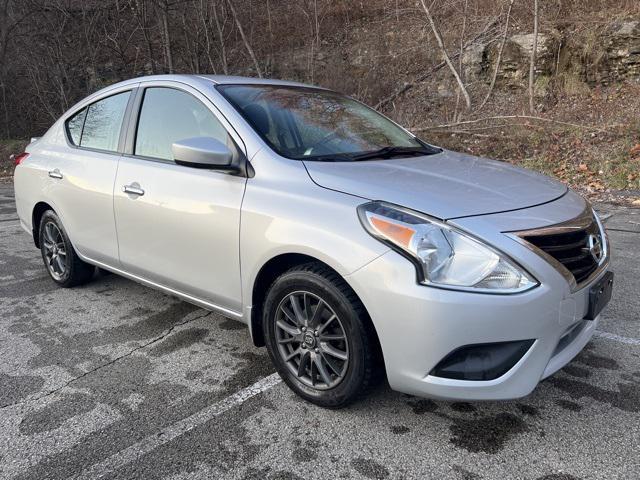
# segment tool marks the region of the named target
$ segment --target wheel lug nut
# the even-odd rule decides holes
[[[303,326],[301,329],[304,333],[306,331],[306,327]]]
[[[319,334],[318,331],[314,331],[314,334],[316,337],[320,335]]]
[[[319,353],[319,349],[317,348],[315,348],[315,353]]]

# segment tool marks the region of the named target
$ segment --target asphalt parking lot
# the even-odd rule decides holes
[[[89,286],[68,290],[56,288],[41,263],[39,252],[17,222],[11,184],[0,184],[0,479],[96,478],[189,479],[407,478],[460,479],[605,479],[640,478],[640,211],[605,205],[600,206],[614,247],[613,267],[617,284],[613,299],[592,342],[571,364],[543,383],[528,398],[502,403],[443,403],[398,394],[382,384],[371,397],[341,411],[326,411],[300,400],[274,375],[265,350],[253,348],[244,325],[111,274],[100,274]]]

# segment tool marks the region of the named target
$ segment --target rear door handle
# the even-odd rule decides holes
[[[62,173],[57,169],[57,168],[53,170],[48,172],[49,177],[57,179],[62,179],[63,177]]]
[[[134,195],[140,196],[144,195],[145,191],[136,183],[132,183],[134,184],[123,186],[123,192]]]

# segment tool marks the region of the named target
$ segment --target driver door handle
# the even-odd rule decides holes
[[[123,192],[134,195],[139,196],[140,196],[144,195],[145,191],[137,184],[130,184],[132,185],[127,185],[123,186]]]
[[[63,177],[62,173],[61,173],[57,168],[53,170],[48,172],[48,176],[52,178],[58,179],[62,179]]]

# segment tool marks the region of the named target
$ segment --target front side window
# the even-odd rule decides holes
[[[130,94],[130,92],[124,92],[106,98],[91,104],[87,109],[86,117],[80,139],[80,146],[83,147],[114,152],[118,151],[118,145],[121,127]],[[70,133],[73,140],[73,134],[70,129]]]
[[[307,160],[339,160],[344,161],[364,159],[376,152],[388,159],[392,152],[396,156],[406,156],[434,153],[438,150],[423,143],[372,109],[346,96],[322,89],[273,85],[222,85],[217,88],[229,102],[236,108],[263,139],[279,154],[289,158]]]
[[[135,146],[135,155],[167,160],[173,160],[172,143],[196,137],[212,137],[229,146],[233,143],[225,129],[212,112],[201,102],[189,93],[172,88],[162,87],[146,88],[138,122]]]

